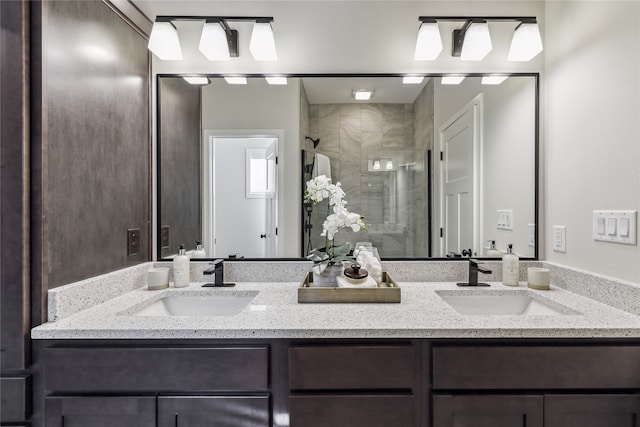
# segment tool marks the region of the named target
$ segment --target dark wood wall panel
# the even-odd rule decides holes
[[[2,371],[20,370],[28,366],[29,294],[29,211],[28,198],[24,197],[28,187],[29,133],[28,128],[29,122],[28,107],[29,109],[28,61],[25,54],[28,50],[28,4],[20,2],[0,2],[0,21],[1,25],[0,48],[3,59],[0,63],[1,86],[0,109],[2,113],[0,136],[1,163],[0,174],[0,257],[1,349]]]
[[[170,246],[162,250],[161,257],[177,253],[179,244],[185,244],[187,249],[194,249],[195,240],[202,240],[200,190],[201,90],[199,86],[189,84],[183,78],[158,78],[158,105],[159,128],[158,137],[160,176],[158,181],[160,188],[159,208],[161,226],[168,225],[170,229]]]
[[[48,289],[149,260],[150,218],[149,193],[149,59],[146,39],[104,3],[96,1],[44,1],[42,38],[43,50],[43,125],[45,164],[43,204],[46,228],[44,247],[48,277]],[[128,228],[139,228],[141,232],[140,254],[127,257],[127,232]]]

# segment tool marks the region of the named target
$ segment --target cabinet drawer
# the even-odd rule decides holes
[[[201,427],[205,426],[226,427],[269,427],[270,413],[269,398],[267,394],[259,396],[158,396],[158,427]]]
[[[114,396],[110,397],[69,397],[45,397],[45,427],[63,427],[67,426],[82,427],[114,426],[123,427],[156,427],[156,401],[155,397]]]
[[[433,397],[433,427],[469,427],[502,426],[537,427],[543,427],[543,396],[519,395],[439,395]]]
[[[414,351],[412,345],[404,346],[298,346],[289,348],[290,388],[295,390],[314,389],[318,390],[341,389],[411,389],[413,385],[414,359]]]
[[[433,388],[438,389],[559,389],[640,388],[640,346],[438,346],[433,348]]]
[[[290,400],[290,419],[292,427],[382,427],[397,426],[408,427],[415,426],[415,407],[414,397],[410,395],[342,395],[338,396],[332,395],[314,396],[292,396]]]
[[[5,377],[0,380],[0,422],[19,422],[27,420],[30,416],[31,388],[31,376],[25,377]]]
[[[52,347],[44,350],[44,370],[45,386],[46,390],[65,391],[125,391],[202,390],[266,390],[268,386],[268,346],[263,346],[250,347],[84,347]]]

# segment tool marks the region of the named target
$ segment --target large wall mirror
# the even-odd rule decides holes
[[[372,75],[289,76],[286,81],[268,82],[263,76],[251,76],[239,82],[219,76],[203,76],[205,84],[190,84],[183,76],[159,75],[157,81],[158,258],[168,258],[177,252],[179,243],[192,251],[200,240],[207,258],[301,258],[312,249],[323,246],[322,227],[328,208],[322,203],[312,206],[303,202],[304,183],[319,175],[328,175],[345,190],[350,210],[364,216],[368,229],[357,233],[341,230],[335,242],[370,242],[384,259],[413,259],[499,256],[510,243],[522,258],[537,258],[538,90],[538,74],[511,74],[507,75],[426,75],[409,83],[402,76]],[[373,91],[369,100],[356,100],[353,93],[359,88]]]

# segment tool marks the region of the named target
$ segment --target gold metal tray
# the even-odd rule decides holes
[[[298,288],[298,303],[401,303],[401,289],[389,273],[383,270],[382,275],[382,283],[376,288],[351,288],[329,287],[313,287],[313,272],[307,273]]]

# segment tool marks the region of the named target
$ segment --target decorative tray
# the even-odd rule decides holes
[[[376,288],[360,288],[352,287],[348,288],[332,287],[313,287],[313,272],[307,273],[298,288],[298,303],[401,303],[401,289],[389,273],[383,270],[382,275],[382,283]]]

